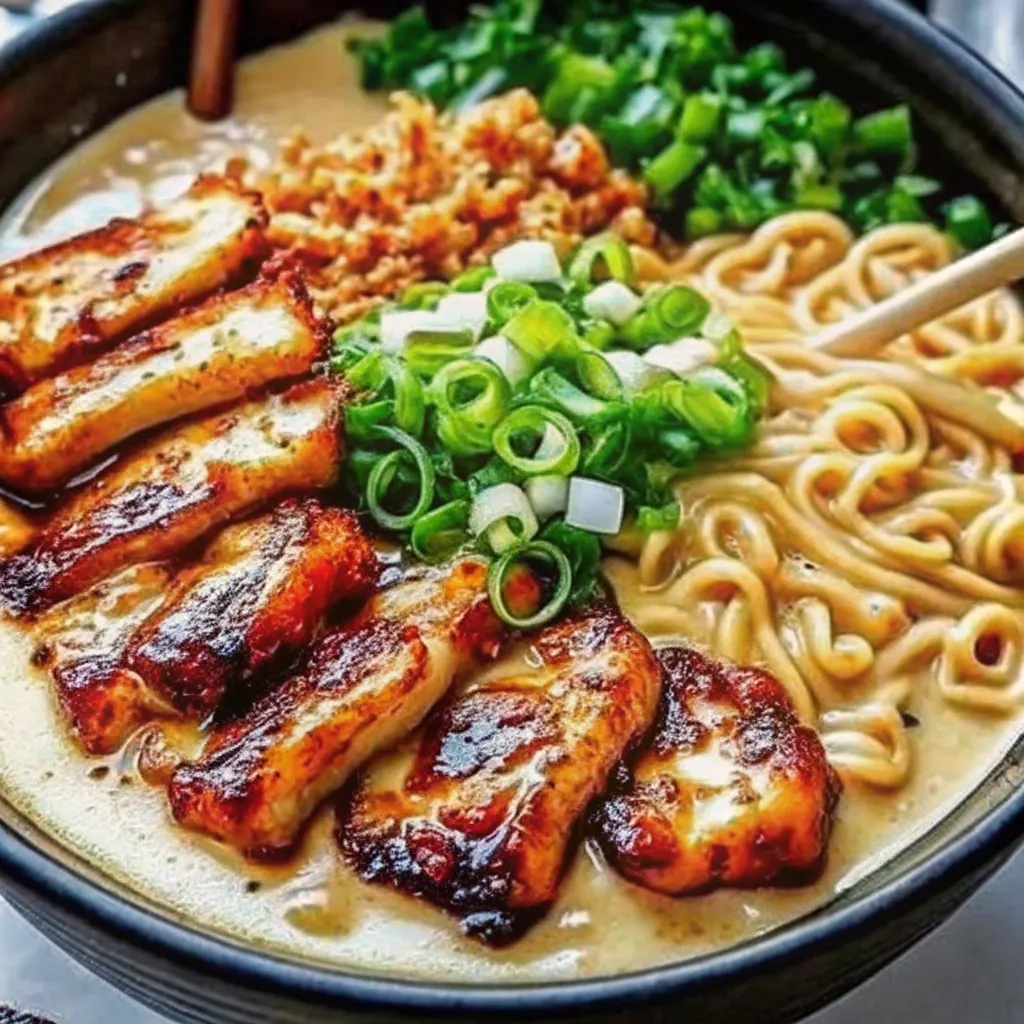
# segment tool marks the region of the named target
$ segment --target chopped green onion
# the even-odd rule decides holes
[[[523,308],[505,325],[502,333],[527,357],[537,362],[542,362],[560,349],[570,350],[577,345],[575,324],[570,314],[554,301],[535,299]]]
[[[405,361],[414,372],[423,376],[430,377],[446,364],[455,359],[467,356],[473,351],[472,336],[467,332],[418,332],[410,339],[405,348],[404,355]]]
[[[708,368],[696,372],[686,379],[669,382],[658,387],[658,400],[694,431],[702,441],[712,447],[731,446],[749,440],[753,429],[753,418],[751,404],[745,389],[736,379],[718,368]]]
[[[607,279],[616,280],[631,288],[636,285],[636,271],[629,247],[621,237],[613,233],[605,233],[586,240],[580,247],[569,266],[569,278],[580,287],[587,287],[595,283],[595,275],[599,272]]]
[[[643,506],[639,508],[636,519],[636,527],[644,533],[676,529],[680,522],[681,509],[678,502],[673,501],[659,507]]]
[[[377,427],[393,422],[395,409],[393,400],[384,400],[360,405],[347,405],[344,411],[346,436],[358,443],[368,443],[377,439]]]
[[[523,484],[523,488],[539,520],[543,522],[555,515],[565,511],[568,501],[569,480],[565,477],[558,475],[541,475],[528,478]]]
[[[501,620],[514,629],[532,629],[550,622],[558,616],[567,603],[572,592],[573,578],[572,568],[568,557],[561,549],[549,541],[535,540],[509,549],[491,565],[488,577],[488,592],[493,609]],[[556,573],[551,596],[543,606],[531,615],[517,617],[508,606],[505,596],[505,586],[512,571],[518,564],[532,561],[540,561],[552,567]]]
[[[481,291],[486,283],[496,276],[494,269],[489,266],[470,267],[450,281],[450,287],[453,292],[476,292]]]
[[[590,316],[601,318],[617,326],[623,325],[635,314],[642,304],[642,299],[630,288],[618,280],[608,280],[599,285],[583,298],[583,308]],[[610,338],[614,338],[614,331],[609,331]]]
[[[678,127],[678,134],[684,140],[691,142],[701,142],[713,136],[717,129],[723,101],[719,95],[709,92],[702,92],[688,96],[685,102]]]
[[[607,401],[590,395],[574,385],[556,370],[549,367],[540,371],[531,378],[526,392],[531,401],[561,412],[573,422],[586,429],[596,428],[623,418],[628,410],[624,403]]]
[[[399,428],[417,437],[423,430],[425,412],[425,403],[422,386],[409,366],[405,361],[375,349],[346,372],[347,379],[356,389],[369,391],[374,398],[389,399],[393,402],[395,421]]]
[[[537,291],[533,286],[525,282],[513,281],[500,281],[487,293],[487,310],[492,321],[499,327],[503,327],[521,310],[537,298]]]
[[[552,543],[566,555],[569,561],[572,573],[572,590],[569,600],[574,605],[581,605],[591,597],[596,587],[602,554],[601,542],[596,535],[569,525],[560,519],[552,522],[541,532],[540,539]]]
[[[621,470],[629,455],[632,431],[628,419],[605,427],[592,434],[584,452],[581,469],[585,475],[605,479],[614,478]]]
[[[644,179],[653,191],[656,204],[667,205],[682,184],[692,175],[708,155],[705,147],[677,139],[654,157],[644,169]]]
[[[437,407],[439,415],[438,434],[445,446],[454,454],[467,454],[490,451],[493,429],[507,414],[511,397],[508,381],[497,367],[487,359],[470,358],[457,360],[442,367],[432,380],[427,392],[427,399]]]
[[[448,558],[463,546],[469,538],[468,524],[471,502],[466,499],[458,499],[427,512],[413,525],[410,537],[410,546],[416,556],[427,562],[436,562]]]
[[[903,104],[867,115],[853,122],[853,136],[861,151],[867,153],[907,157],[912,141],[912,133],[909,108]]]
[[[441,282],[430,281],[417,283],[409,286],[402,294],[398,302],[398,308],[404,310],[434,310],[442,298],[449,293],[449,286]]]
[[[622,401],[624,397],[624,389],[618,374],[612,364],[602,353],[594,351],[582,351],[574,365],[578,382],[585,392],[607,401]]]
[[[498,456],[517,472],[525,476],[554,475],[567,476],[574,472],[579,463],[581,447],[575,426],[562,414],[542,406],[523,406],[512,411],[493,432],[493,447]],[[517,435],[528,434],[536,440],[535,449],[544,438],[546,427],[550,427],[559,436],[551,454],[542,454],[535,450],[531,456],[522,456],[515,451],[514,442]]]
[[[500,483],[477,494],[470,512],[469,523],[470,532],[476,536],[485,535],[492,549],[499,554],[511,547],[534,537],[539,527],[538,520],[525,492],[513,483]]]
[[[384,455],[372,470],[367,484],[366,499],[369,512],[382,527],[396,531],[406,530],[429,510],[434,494],[435,473],[433,465],[423,445],[405,432],[395,428],[382,426],[377,428],[379,435],[397,444],[401,447]],[[400,466],[411,460],[416,470],[418,486],[415,499],[408,511],[402,513],[390,511],[384,504]]]
[[[710,304],[704,296],[686,285],[673,284],[662,286],[647,293],[640,309],[621,329],[620,335],[623,342],[632,348],[642,351],[656,344],[674,341],[684,335],[696,333],[710,311]]]
[[[973,196],[961,196],[951,201],[944,208],[946,230],[966,249],[973,249],[982,246],[992,237],[993,231],[992,221],[986,208],[982,202]]]

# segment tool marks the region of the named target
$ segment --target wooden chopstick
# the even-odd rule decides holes
[[[880,303],[823,330],[808,342],[812,348],[839,356],[870,356],[901,335],[920,327],[987,293],[1024,277],[1024,228],[1020,228],[991,244],[925,277]]]
[[[194,115],[205,120],[218,120],[230,112],[233,100],[234,75],[241,0],[200,0],[196,20],[188,87],[188,108]]]

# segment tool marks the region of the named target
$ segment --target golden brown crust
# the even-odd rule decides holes
[[[473,558],[452,565],[428,570],[375,596],[351,622],[331,631],[315,643],[304,670],[259,701],[243,718],[215,729],[200,760],[177,768],[169,788],[170,803],[178,821],[233,845],[254,858],[287,853],[316,805],[341,785],[350,773],[381,747],[389,746],[417,724],[459,674],[480,658],[495,655],[504,631],[490,607],[486,592],[487,566]]]
[[[64,367],[74,364],[236,278],[249,265],[265,255],[267,218],[259,194],[243,191],[233,182],[213,175],[199,178],[186,195],[162,209],[149,211],[135,220],[117,219],[100,228],[30,254],[0,266],[0,392],[14,393]]]
[[[130,734],[155,713],[170,710],[146,687],[140,677],[123,665],[124,650],[132,632],[163,599],[172,574],[166,563],[137,565],[47,612],[36,625],[34,635],[37,642],[35,661],[50,672],[60,707],[74,735],[88,754],[100,755],[113,753],[121,747]]]
[[[670,648],[658,652],[666,677],[659,717],[648,746],[633,765],[621,771],[608,796],[593,816],[598,836],[610,862],[631,881],[671,896],[701,892],[724,886],[748,887],[806,882],[821,872],[841,785],[814,730],[799,723],[783,688],[768,672],[754,668],[740,668],[686,648]]]
[[[428,899],[459,917],[466,932],[497,946],[513,940],[542,915],[556,897],[577,830],[588,804],[604,787],[612,769],[649,726],[656,712],[661,673],[651,645],[609,604],[600,604],[545,629],[534,638],[535,653],[542,666],[535,676],[506,678],[479,684],[439,708],[403,750],[372,765],[339,809],[337,835],[345,856],[366,880],[386,884]]]
[[[93,361],[36,384],[0,410],[0,478],[23,491],[49,490],[61,485],[119,442],[152,427],[241,399],[270,382],[304,375],[326,350],[327,339],[322,324],[313,316],[311,300],[297,275],[285,273],[275,280],[260,280],[239,291],[215,297],[199,307],[138,336]]]
[[[248,403],[224,413],[171,428],[98,477],[57,511],[36,541],[25,550],[0,562],[0,605],[17,615],[36,610],[81,591],[128,564],[172,557],[216,528],[250,509],[290,492],[315,490],[331,486],[337,479],[341,458],[339,391],[331,381],[319,378],[297,384],[281,394]]]
[[[375,585],[379,561],[352,513],[326,508],[314,499],[288,500],[269,514],[228,527],[213,540],[200,561],[179,574],[165,600],[130,639],[125,664],[184,714],[202,718],[216,710],[228,691],[264,675],[306,645],[313,637],[326,611],[340,600],[366,597]]]

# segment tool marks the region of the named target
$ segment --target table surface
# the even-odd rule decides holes
[[[840,1002],[810,1018],[805,1024],[904,1024],[908,1021],[926,1021],[930,1024],[960,1024],[969,1019],[976,1024],[996,1024],[1024,1020],[1024,989],[1018,952],[1024,945],[1024,853],[1020,854],[940,929],[887,969]],[[164,1018],[139,1006],[89,974],[42,937],[0,900],[0,1001],[36,1011],[68,1024],[167,1024]],[[1024,77],[1024,0],[937,0],[936,14],[960,28],[1010,74]],[[0,11],[0,40],[23,24],[21,17]],[[67,5],[69,0],[38,0],[38,10],[51,11]]]

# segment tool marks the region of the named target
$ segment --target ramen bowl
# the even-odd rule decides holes
[[[669,1021],[687,1017],[709,1021],[794,1021],[856,986],[936,926],[1010,856],[1024,836],[1024,789],[1020,786],[1024,739],[950,813],[899,853],[881,861],[819,909],[764,935],[716,953],[631,974],[568,982],[507,985],[409,981],[306,962],[216,933],[125,887],[12,805],[0,800],[0,886],[15,908],[73,957],[122,990],[176,1020],[204,1022],[395,1020]],[[872,103],[912,102],[931,167],[943,167],[950,183],[984,194],[1005,219],[1024,221],[1024,97],[972,52],[894,0],[809,0],[769,9],[761,3],[720,0],[745,36],[776,38],[820,72],[825,86]],[[21,36],[0,54],[0,202],[6,204],[63,152],[142,101],[183,82],[193,6],[181,0],[88,0]],[[258,50],[341,11],[339,4],[255,1],[245,4],[245,47]],[[370,12],[385,17],[396,12],[390,5],[376,5]]]

